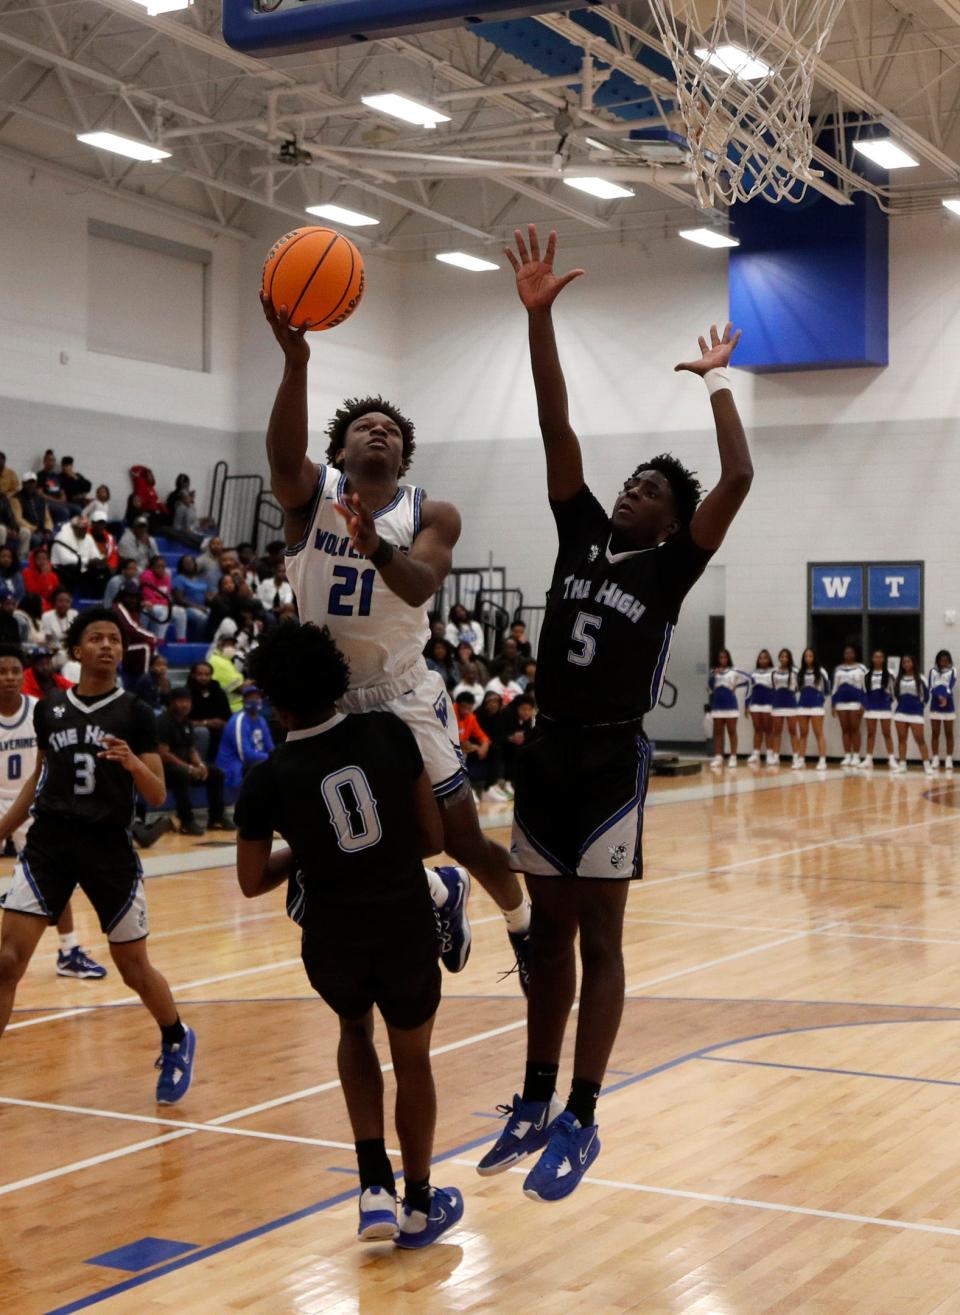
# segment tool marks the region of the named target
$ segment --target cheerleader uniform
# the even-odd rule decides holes
[[[712,720],[738,719],[740,712],[736,690],[750,684],[746,673],[730,668],[713,670],[707,683],[710,694],[710,716]]]
[[[851,711],[860,710],[864,707],[864,703],[867,669],[862,663],[840,664],[835,670],[831,700],[834,711]]]
[[[931,721],[954,721],[956,713],[954,698],[954,690],[957,683],[958,674],[955,667],[940,669],[935,667],[929,672],[928,683]],[[946,698],[946,705],[937,707],[937,698]]]
[[[889,670],[879,671],[872,669],[867,673],[864,696],[865,720],[878,721],[888,720],[892,717],[893,699],[893,678]]]
[[[772,686],[773,682],[773,668],[758,669],[753,671],[749,679],[750,685],[750,690],[748,698],[748,709],[762,713],[771,711],[773,700]]]
[[[797,712],[802,716],[811,716],[824,717],[826,696],[830,686],[828,674],[822,667],[816,670],[805,669],[801,672],[798,679],[800,688]]]
[[[772,671],[772,715],[776,717],[790,717],[796,715],[798,702],[797,695],[797,671],[792,667],[788,672],[778,668]]]
[[[899,723],[924,726],[924,711],[928,696],[926,685],[922,677],[912,676],[902,676],[900,680],[894,720]]]

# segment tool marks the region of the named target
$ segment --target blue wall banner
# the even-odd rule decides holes
[[[919,564],[906,565],[877,565],[868,567],[868,607],[870,611],[917,611],[921,609],[922,597],[921,593],[922,569]]]
[[[863,610],[863,568],[859,565],[841,565],[816,565],[810,567],[810,594],[812,611],[836,610],[849,612]]]

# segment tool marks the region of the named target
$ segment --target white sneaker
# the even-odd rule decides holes
[[[874,765],[872,756],[866,755],[862,762],[863,769],[868,772],[873,770]]]
[[[755,750],[749,756],[747,760],[747,766],[755,766],[759,764],[760,760],[760,753]]]
[[[945,759],[944,765],[944,769],[947,774],[952,774],[953,770],[953,759],[949,757]]]
[[[727,760],[727,766],[731,768],[736,768],[738,765],[738,760],[736,754],[730,754]]]
[[[776,754],[769,750],[766,755],[766,765],[771,767],[774,766],[779,766],[780,759],[779,754]]]
[[[793,770],[803,769],[805,765],[805,760],[800,754],[794,754],[792,758],[792,763],[791,765]]]
[[[816,765],[816,771],[826,771],[828,766],[826,757],[820,757]]]
[[[841,763],[841,767],[848,767],[851,765],[852,755],[848,753],[844,757]]]
[[[715,755],[711,760],[709,765],[712,770],[720,770],[723,766],[723,759],[722,755]]]
[[[512,800],[512,796],[495,784],[487,790],[484,795],[484,800],[490,802],[508,802]]]
[[[899,762],[895,755],[888,758],[888,769],[892,772],[897,772],[899,769]]]
[[[938,755],[930,760],[932,767],[933,771],[938,771],[940,767],[940,761]]]
[[[858,754],[855,753],[851,755],[850,767],[854,768],[858,768],[861,766],[861,762],[860,758]]]
[[[933,766],[930,760],[925,760],[923,763],[924,775],[931,776],[935,775]]]

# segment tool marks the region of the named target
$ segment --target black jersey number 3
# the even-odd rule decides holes
[[[567,659],[570,663],[583,667],[590,666],[595,656],[597,639],[594,634],[588,633],[592,630],[598,631],[602,623],[602,617],[584,612],[580,612],[577,616],[572,632],[572,640],[581,646],[579,650],[573,648],[568,652]]]
[[[92,754],[79,752],[74,754],[75,777],[74,786],[74,794],[80,796],[88,796],[94,794],[96,783],[96,759]]]

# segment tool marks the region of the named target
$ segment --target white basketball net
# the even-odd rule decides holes
[[[673,64],[677,81],[677,97],[692,157],[698,198],[703,206],[749,200],[759,194],[771,201],[802,199],[809,178],[813,144],[809,116],[815,68],[844,0],[735,0],[648,0],[667,53]]]

